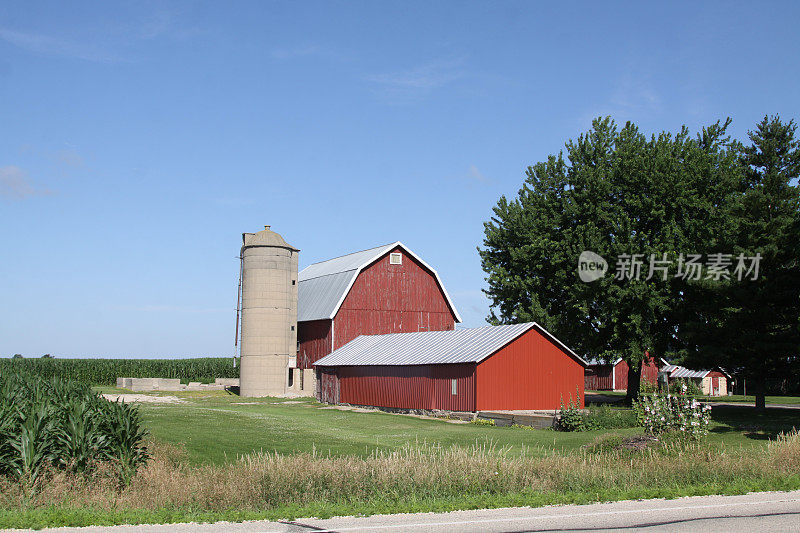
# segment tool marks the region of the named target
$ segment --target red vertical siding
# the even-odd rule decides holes
[[[642,373],[641,378],[642,382],[648,382],[653,384],[657,384],[659,368],[654,357],[646,356],[645,362],[642,369]]]
[[[443,292],[432,273],[399,247],[391,251],[402,253],[402,265],[390,265],[389,252],[360,273],[343,302],[334,320],[333,349],[337,349],[360,335],[406,332],[454,330],[455,317],[448,305]]]
[[[331,353],[331,330],[332,320],[315,320],[317,321],[298,322],[298,341],[297,364],[299,368],[308,369],[313,368],[312,364],[322,357]]]
[[[349,366],[337,367],[340,387],[340,401],[344,403],[406,409],[438,409],[456,411],[475,411],[475,364],[444,364],[440,365],[379,366]],[[456,379],[456,394],[452,395],[452,382]]]
[[[620,391],[621,390],[627,390],[629,367],[626,361],[622,360],[614,366],[614,372],[615,376],[614,381],[614,390]]]
[[[591,365],[585,369],[585,388],[588,390],[614,390],[623,391],[627,390],[627,384],[629,369],[629,365],[623,360],[616,364],[613,368],[614,375],[612,376],[612,368],[610,364],[604,365]],[[657,383],[657,378],[659,369],[653,358],[647,357],[642,367],[642,371],[641,378],[643,382]]]
[[[613,390],[613,380],[612,367],[610,364],[606,365],[597,364],[599,365],[591,365],[585,368],[585,377],[584,382],[586,390]]]
[[[566,404],[571,396],[574,401],[577,392],[580,397],[580,407],[584,406],[584,368],[582,364],[553,344],[534,327],[477,365],[476,373],[477,385],[477,410],[543,410],[558,409],[562,398]]]

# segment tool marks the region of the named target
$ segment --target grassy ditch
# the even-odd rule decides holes
[[[19,483],[6,478],[0,479],[0,527],[80,526],[94,524],[293,518],[386,512],[418,512],[515,505],[543,505],[553,503],[582,503],[632,498],[738,493],[756,490],[787,490],[800,488],[800,436],[794,432],[771,441],[759,449],[727,449],[721,445],[664,439],[643,447],[625,447],[622,440],[607,435],[569,454],[528,449],[512,455],[508,449],[485,445],[443,447],[432,445],[407,446],[393,451],[377,451],[366,457],[312,454],[251,453],[229,464],[189,466],[180,447],[151,443],[153,459],[122,489],[114,476],[101,469],[85,474],[54,470],[43,475],[34,492],[26,491]]]

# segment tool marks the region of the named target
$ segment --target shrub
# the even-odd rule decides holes
[[[598,406],[588,406],[588,412],[583,415],[584,419],[584,424],[586,429],[614,429],[635,427],[639,424],[636,412],[631,409],[607,405],[603,404]]]
[[[574,404],[571,395],[568,405],[565,407],[562,396],[560,407],[558,422],[558,429],[562,431],[582,431],[586,429],[584,417],[579,407],[580,403],[580,398],[576,389],[576,400]]]
[[[579,391],[576,391],[576,399],[574,403],[571,396],[567,405],[565,406],[562,398],[557,428],[562,431],[586,431],[600,429],[612,429],[634,427],[638,425],[637,416],[633,410],[604,405],[596,406],[590,405],[584,410],[579,409],[580,401]]]
[[[494,420],[492,419],[487,419],[475,418],[469,422],[472,424],[482,426],[494,426],[496,425]]]
[[[658,386],[656,382],[645,380],[640,381],[640,394],[650,394],[654,393],[658,391]]]
[[[692,438],[697,439],[708,434],[708,426],[710,418],[710,406],[702,404],[695,399],[684,395],[673,395],[669,393],[665,395],[659,394],[644,396],[634,405],[636,410],[640,424],[651,434],[658,434],[673,431],[678,432]]]
[[[672,380],[669,385],[669,392],[674,395],[683,395],[693,397],[700,396],[702,395],[702,391],[698,385],[694,381],[681,378]]]

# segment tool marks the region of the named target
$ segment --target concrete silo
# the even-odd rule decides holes
[[[248,397],[257,397],[286,394],[289,386],[289,369],[295,366],[297,340],[298,250],[286,242],[282,237],[265,226],[264,230],[257,233],[244,233],[241,254],[242,265],[241,272],[241,342],[240,395]]]

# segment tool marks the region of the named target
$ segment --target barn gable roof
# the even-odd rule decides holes
[[[299,272],[298,295],[298,321],[333,319],[338,311],[360,272],[365,268],[397,247],[401,248],[433,274],[446,299],[448,305],[455,317],[456,322],[462,321],[437,272],[399,241],[393,243],[357,252],[310,265]]]
[[[412,333],[399,333],[380,335],[362,335],[313,364],[321,366],[417,365],[463,363],[478,363],[534,327],[553,343],[585,366],[586,362],[560,341],[535,322],[528,323],[442,331],[431,331]]]

